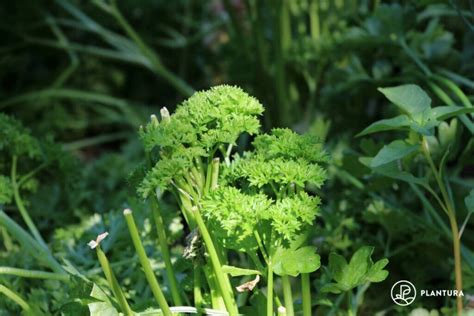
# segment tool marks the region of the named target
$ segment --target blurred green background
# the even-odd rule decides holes
[[[362,290],[359,305],[360,315],[405,315],[408,310],[395,307],[387,293],[396,280],[408,278],[425,288],[450,288],[452,280],[451,242],[439,233],[440,228],[427,215],[426,204],[404,184],[372,174],[358,159],[376,153],[392,136],[384,134],[362,138],[354,137],[373,121],[393,116],[397,113],[376,88],[414,82],[429,92],[434,104],[441,105],[447,101],[432,85],[434,76],[439,75],[452,81],[473,101],[474,83],[474,1],[281,0],[163,1],[159,0],[27,1],[2,1],[0,8],[0,111],[17,119],[39,140],[60,144],[61,152],[52,158],[46,154],[38,160],[52,162],[37,175],[37,183],[24,193],[33,218],[57,254],[92,277],[98,274],[97,263],[85,244],[107,225],[115,246],[109,250],[114,261],[122,262],[120,275],[128,278],[138,292],[145,285],[127,259],[132,251],[119,220],[120,208],[131,203],[140,204],[135,195],[134,171],[142,164],[143,154],[137,135],[137,129],[164,105],[171,110],[194,92],[222,83],[237,85],[260,100],[266,109],[262,123],[266,131],[274,127],[290,127],[300,132],[311,130],[324,140],[331,157],[328,182],[322,196],[324,208],[312,237],[324,257],[332,250],[348,255],[362,245],[374,245],[377,256],[389,257],[389,280]],[[459,201],[461,220],[469,214],[461,200],[474,186],[474,162],[472,134],[460,127],[452,144],[458,144],[448,162],[455,199]],[[31,299],[45,300],[42,309],[51,314],[58,313],[72,298],[50,294],[60,285],[0,277],[0,281],[12,285]],[[2,265],[33,265],[18,248],[8,248],[5,235],[0,249]],[[426,298],[413,307],[433,309],[449,315],[452,311],[452,301]],[[183,239],[180,221],[170,203],[167,223],[174,241]],[[474,246],[473,223],[467,219],[463,243],[471,257]],[[464,265],[465,289],[471,293],[474,286],[474,260]],[[0,298],[0,315],[14,315],[18,308]],[[341,315],[338,309],[322,303],[321,315]],[[0,174],[9,174],[10,162],[4,154],[0,163]],[[14,206],[5,204],[5,211],[19,221]],[[148,293],[133,303],[146,305]],[[141,223],[147,228],[146,215],[142,213]],[[322,277],[314,280],[315,286],[325,281]],[[177,258],[181,250],[175,248]]]

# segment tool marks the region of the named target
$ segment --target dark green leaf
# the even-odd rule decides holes
[[[410,125],[410,118],[406,115],[401,115],[393,118],[381,120],[373,123],[355,136],[358,137],[363,136],[369,134],[384,131],[393,130],[397,130],[409,127]]]
[[[412,84],[408,84],[399,86],[386,88],[378,88],[378,90],[384,94],[387,98],[404,112],[408,113],[411,116],[421,113],[430,108],[431,104],[431,100],[424,90],[422,90],[419,86]]]
[[[373,158],[367,157],[360,157],[359,160],[360,162],[370,168],[376,173],[395,179],[401,180],[406,182],[411,183],[422,185],[426,185],[428,181],[424,178],[418,178],[407,172],[400,170],[395,162],[389,163],[375,168],[371,167],[371,162]]]
[[[370,258],[372,254],[374,247],[365,246],[356,251],[352,257],[348,265],[344,271],[343,278],[339,283],[346,285],[350,288],[352,288],[356,286],[362,281],[364,276],[367,272],[371,264]]]
[[[334,279],[335,280],[339,282],[343,280],[344,274],[344,272],[348,264],[345,258],[335,253],[331,253],[329,256],[329,269]]]
[[[443,106],[432,108],[430,114],[434,119],[439,120],[445,120],[452,117],[460,115],[474,112],[474,108],[469,108],[457,106],[451,105],[453,106]]]
[[[341,256],[331,252],[329,259],[329,270],[333,279],[338,283],[330,283],[325,285],[321,290],[324,292],[338,293],[342,291],[348,291],[358,286],[368,282],[382,282],[387,276],[389,272],[383,269],[389,261],[386,259],[379,260],[376,264],[373,264],[371,257],[374,247],[365,246],[356,251],[352,257],[349,263]]]
[[[416,151],[419,147],[419,145],[411,145],[404,141],[400,140],[396,140],[388,145],[384,146],[372,160],[370,164],[370,168],[376,168],[383,165],[387,164],[393,161],[398,160]]]

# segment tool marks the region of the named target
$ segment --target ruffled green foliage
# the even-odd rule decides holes
[[[222,182],[228,187],[219,189],[213,194],[204,198],[203,211],[210,220],[213,230],[225,231],[223,242],[227,244],[236,244],[228,241],[242,241],[244,237],[247,244],[256,245],[254,232],[258,232],[261,236],[274,240],[277,244],[288,243],[307,226],[312,224],[319,211],[320,199],[316,196],[311,196],[304,191],[306,185],[310,184],[318,188],[322,185],[326,177],[325,171],[318,163],[326,161],[327,158],[318,139],[309,134],[300,135],[288,129],[274,129],[271,134],[262,134],[257,136],[253,142],[254,150],[250,152],[246,152],[243,157],[236,155],[232,164],[223,173]],[[267,193],[266,203],[262,203],[263,193]],[[242,186],[242,192],[236,189],[229,186]],[[273,235],[269,237],[269,228]],[[225,195],[220,192],[229,193]]]
[[[157,147],[159,154],[159,160],[145,178],[138,191],[145,197],[157,188],[164,190],[169,188],[171,179],[184,175],[195,162],[204,158],[211,157],[222,146],[235,143],[240,135],[245,132],[249,134],[256,134],[260,126],[258,115],[262,114],[263,108],[259,102],[239,88],[225,85],[221,85],[208,90],[196,93],[178,107],[173,115],[169,116],[166,109],[162,110],[162,119],[160,123],[155,117],[140,133],[146,151],[150,152]]]
[[[68,208],[75,209],[81,202],[80,183],[77,160],[69,153],[63,150],[62,145],[55,143],[50,135],[41,138],[37,137],[16,118],[0,113],[0,203],[8,204],[12,202],[13,182],[17,182],[17,189],[26,208],[36,217],[41,217],[44,223],[48,220],[49,224],[60,220],[64,224],[66,219],[73,219],[70,217],[62,218],[55,216],[51,209],[63,209]]]
[[[237,158],[230,170],[228,176],[232,179],[244,178],[250,185],[260,188],[266,185],[277,186],[285,186],[291,184],[304,188],[306,184],[311,184],[317,187],[321,187],[326,177],[324,169],[317,163],[324,162],[328,159],[322,148],[321,142],[310,134],[300,135],[288,129],[273,129],[271,134],[258,135],[253,143],[255,151],[246,153],[243,158]]]
[[[20,156],[24,155],[33,158],[40,156],[41,152],[40,146],[37,140],[31,136],[29,130],[23,127],[20,122],[4,114],[0,113],[0,151],[6,152],[11,156],[15,155]]]
[[[0,175],[0,204],[5,204],[10,203],[13,195],[13,191],[12,191],[10,179],[4,176]]]
[[[0,160],[6,164],[0,164],[0,203],[9,204],[12,200],[13,194],[12,181],[10,177],[11,171],[11,166],[9,165],[12,161],[13,156],[21,159],[24,157],[37,161],[43,157],[43,153],[39,141],[30,134],[30,130],[26,128],[17,120],[0,112]],[[22,184],[22,190],[33,192],[37,190],[38,182],[35,178],[30,178]],[[15,170],[16,174],[19,171]]]
[[[250,249],[258,246],[255,237],[255,231],[264,236],[269,235],[271,229],[275,237],[283,242],[290,241],[307,226],[312,224],[319,211],[320,199],[316,196],[311,196],[303,191],[294,195],[275,200],[261,193],[254,194],[241,192],[238,188],[226,186],[217,189],[202,199],[202,214],[207,218],[212,230],[220,239],[225,247],[236,249]]]
[[[276,273],[295,276],[301,273],[309,273],[319,268],[319,258],[314,247],[304,246],[305,238],[302,234],[314,221],[319,212],[320,200],[313,192],[322,186],[326,178],[326,172],[322,166],[328,159],[320,139],[311,133],[300,135],[289,129],[274,129],[268,134],[260,134],[258,116],[264,111],[259,102],[238,88],[227,86],[219,86],[207,91],[197,93],[179,106],[173,115],[162,109],[160,122],[154,115],[146,127],[141,130],[141,137],[152,166],[145,176],[138,190],[144,199],[157,190],[163,191],[172,187],[181,203],[182,214],[193,230],[201,214],[208,229],[200,226],[198,231],[209,229],[220,247],[246,252],[260,252],[264,258],[273,258],[278,261]],[[251,150],[242,155],[236,154],[231,156],[232,148],[242,133],[256,134]],[[297,257],[304,253],[312,261],[305,266],[281,259],[283,253],[288,257]],[[297,238],[300,238],[298,246],[294,246]],[[207,240],[206,247],[212,247]],[[310,194],[305,189],[312,189]],[[221,165],[220,160],[226,161]]]
[[[160,159],[150,171],[146,175],[139,187],[138,192],[145,198],[149,196],[151,192],[159,188],[162,190],[167,190],[173,179],[184,175],[186,172],[193,164],[192,158],[188,149],[183,147],[179,150],[175,151],[171,157]]]
[[[309,163],[327,162],[327,156],[323,149],[323,145],[318,137],[311,134],[306,134],[300,135],[289,129],[275,128],[277,129],[273,129],[271,134],[258,135],[253,143],[257,153],[262,154],[267,159],[281,158],[294,159],[302,158]]]
[[[273,201],[262,194],[249,195],[241,192],[239,189],[225,186],[217,189],[207,196],[202,203],[202,211],[203,215],[211,226],[213,232],[222,243],[226,247],[239,250],[246,249],[253,249],[257,247],[257,243],[254,233],[257,229],[262,230],[269,227],[262,222],[270,218],[270,207]]]
[[[288,241],[292,239],[306,226],[312,224],[319,210],[320,200],[318,196],[310,196],[305,192],[303,191],[291,197],[286,197],[276,201],[276,203],[271,206],[268,213],[268,219],[271,220],[272,227],[281,238]]]
[[[281,158],[277,158],[269,160],[265,159],[264,155],[256,153],[246,153],[242,159],[238,159],[228,176],[234,179],[242,178],[248,181],[250,185],[260,188],[269,184],[284,185],[293,183],[303,188],[307,182],[320,187],[325,179],[325,171],[319,165],[308,163],[305,159],[287,160]]]
[[[250,195],[256,192],[265,192],[272,201],[271,205],[261,213],[256,215],[256,220],[241,213],[241,218],[251,218],[253,227],[251,231],[258,231],[260,227],[266,227],[265,223],[269,224],[277,240],[287,243],[291,240],[308,225],[312,224],[319,210],[320,199],[316,196],[311,196],[303,190],[308,185],[318,188],[322,185],[326,177],[326,173],[319,163],[327,161],[327,157],[319,140],[311,134],[300,135],[288,129],[273,129],[271,134],[262,134],[257,136],[253,143],[254,151],[244,153],[243,157],[236,156],[230,167],[223,172],[226,185],[241,186]],[[217,226],[225,227],[228,219],[227,215],[221,214],[223,210],[219,207],[212,210],[213,217],[222,219]],[[239,234],[237,230],[229,230],[230,235]],[[244,201],[244,197],[239,198]]]

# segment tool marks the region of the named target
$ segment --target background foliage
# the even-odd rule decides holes
[[[325,268],[318,270],[311,281],[316,290],[334,281],[329,254],[334,252],[348,259],[361,248],[378,258],[389,258],[389,275],[385,282],[354,287],[346,299],[345,294],[321,294],[318,299],[317,315],[345,315],[351,310],[361,315],[404,315],[423,312],[421,308],[451,315],[455,306],[453,299],[423,298],[407,309],[394,306],[389,295],[391,285],[401,279],[409,279],[420,288],[453,288],[454,281],[451,239],[443,230],[448,221],[440,211],[441,222],[432,215],[433,197],[408,184],[373,171],[361,162],[360,157],[373,157],[387,144],[407,134],[402,131],[356,136],[373,122],[398,116],[400,112],[376,88],[416,83],[427,92],[434,106],[471,104],[474,85],[474,4],[470,1],[324,1],[310,0],[284,1],[230,0],[201,2],[190,0],[168,1],[75,1],[71,0],[39,1],[5,1],[0,7],[2,35],[0,53],[0,205],[5,213],[17,223],[23,223],[11,187],[12,156],[19,155],[17,170],[19,177],[35,171],[20,191],[24,204],[55,257],[75,276],[71,282],[22,278],[0,273],[0,282],[20,293],[37,310],[45,314],[87,315],[93,284],[106,285],[95,255],[85,244],[106,229],[110,234],[102,246],[128,291],[132,303],[138,310],[150,306],[152,295],[139,271],[138,260],[129,239],[121,213],[124,207],[132,207],[148,254],[158,272],[162,271],[160,252],[153,243],[156,234],[148,216],[149,206],[135,193],[142,175],[144,153],[138,137],[137,129],[164,105],[173,113],[175,105],[199,90],[221,83],[237,85],[258,99],[266,108],[262,121],[263,128],[289,127],[301,133],[309,131],[324,141],[329,155],[327,181],[319,194],[322,201],[320,215],[310,232],[311,244],[317,247]],[[462,234],[464,290],[471,294],[474,287],[474,225],[464,199],[474,187],[474,143],[471,117],[443,121],[437,129],[438,162],[447,148],[446,173]],[[180,282],[190,290],[192,281],[183,273],[190,265],[182,258],[183,224],[171,197],[164,196],[162,202],[168,235]],[[0,266],[12,266],[36,270],[40,267],[32,254],[25,256],[25,251],[6,229],[0,226]],[[0,295],[0,315],[16,315],[21,309],[11,301]],[[399,160],[415,174],[423,174],[423,163],[413,155]],[[471,295],[465,301],[473,306]]]

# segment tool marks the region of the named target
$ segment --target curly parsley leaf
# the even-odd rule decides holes
[[[283,128],[275,128],[277,129],[272,129],[271,134],[263,134],[256,137],[253,143],[257,153],[264,155],[265,159],[284,158],[293,160],[302,159],[310,163],[326,162],[328,158],[323,148],[323,144],[319,138],[310,133],[300,135],[289,129]]]
[[[138,191],[145,198],[157,188],[164,190],[169,189],[171,180],[188,172],[189,168],[204,158],[213,156],[215,152],[220,146],[235,144],[241,133],[256,134],[260,127],[258,116],[263,113],[263,106],[254,98],[250,96],[241,89],[233,86],[222,85],[214,87],[209,90],[198,92],[178,106],[174,114],[170,116],[166,110],[162,110],[162,119],[160,123],[154,116],[148,125],[139,132],[147,152],[158,149],[159,157],[152,169],[145,178]]]
[[[291,240],[308,225],[312,224],[316,216],[319,212],[320,201],[319,197],[309,195],[303,191],[298,194],[291,197],[286,197],[276,201],[276,203],[272,204],[266,214],[263,215],[267,217],[266,219],[271,220],[272,229],[284,240],[290,241]]]
[[[270,218],[269,209],[272,201],[263,194],[250,195],[243,193],[237,188],[225,186],[219,188],[204,198],[202,202],[202,213],[212,228],[213,232],[222,243],[226,247],[239,250],[244,249],[254,249],[258,246],[254,235],[254,231],[264,228],[263,222],[259,227],[259,221]]]
[[[21,123],[13,118],[1,113],[0,114],[0,126],[2,127],[0,130],[0,151],[4,151],[8,152],[10,156],[27,156],[30,158],[36,158],[40,156],[41,152],[39,142],[35,138],[30,135],[30,131],[24,127],[23,127]]]
[[[7,204],[11,202],[13,194],[10,178],[0,175],[0,204]]]

